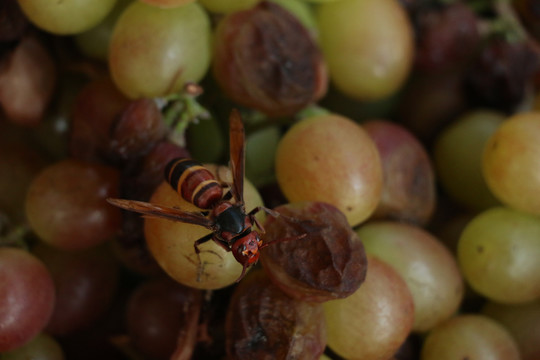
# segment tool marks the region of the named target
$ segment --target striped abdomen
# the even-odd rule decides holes
[[[169,162],[165,168],[165,177],[168,183],[187,201],[202,209],[211,209],[222,197],[222,187],[209,170],[208,170],[199,163],[191,159],[185,158],[177,158]]]

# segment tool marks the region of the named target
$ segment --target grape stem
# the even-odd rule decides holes
[[[208,119],[210,116],[209,111],[199,104],[196,97],[202,93],[202,88],[195,84],[189,83],[185,85],[183,92],[176,93],[160,98],[156,98],[156,103],[161,110],[163,115],[163,120],[169,129],[168,137],[170,141],[181,146],[185,146],[185,131],[190,123],[196,123],[202,119]]]

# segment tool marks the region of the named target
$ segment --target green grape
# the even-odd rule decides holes
[[[117,0],[116,4],[106,17],[100,23],[88,30],[75,35],[74,38],[76,44],[83,54],[92,58],[98,59],[103,61],[107,61],[108,57],[110,39],[115,25],[118,18],[124,10],[133,0]]]
[[[211,117],[208,119],[203,119],[196,123],[190,124],[186,133],[186,138],[189,152],[192,158],[196,159],[200,162],[211,163],[217,163],[222,160],[226,147],[226,143],[224,133],[215,117]]]
[[[270,183],[274,180],[274,169],[275,153],[281,134],[278,126],[271,126],[249,134],[246,139],[246,177],[257,187]]]
[[[105,18],[114,6],[117,0],[85,0],[69,1],[47,0],[18,0],[22,10],[35,25],[49,32],[61,35],[76,34],[87,30],[96,25]]]
[[[318,32],[317,25],[314,12],[310,6],[301,0],[269,0],[281,6],[290,12],[316,37]]]
[[[140,0],[148,4],[159,7],[166,8],[176,7],[184,5],[191,3],[196,0]]]
[[[52,337],[44,332],[40,333],[22,346],[14,350],[0,354],[0,360],[23,360],[27,359],[36,360],[64,360],[65,358],[63,351],[59,343]]]
[[[262,0],[229,0],[225,1],[221,0],[199,0],[198,2],[208,10],[208,11],[218,13],[230,13],[250,8]]]
[[[414,306],[412,296],[403,278],[390,266],[374,257],[368,257],[368,269],[366,279],[359,289],[347,298],[327,301],[323,305],[327,327],[328,338],[327,345],[340,356],[350,360],[377,359],[389,359],[403,343],[410,332],[414,321]]]
[[[485,316],[477,315],[461,315],[453,318],[433,329],[428,335],[423,345],[421,353],[421,360],[453,360],[457,359],[494,360],[520,360],[520,355],[516,343],[507,330],[493,320]]]
[[[379,203],[383,180],[381,161],[375,143],[361,126],[349,119],[338,115],[329,114],[303,119],[288,130],[279,143],[276,155],[275,171],[280,188],[290,202],[309,201],[320,201],[332,204],[343,212],[351,225],[357,225],[369,217]]]
[[[488,186],[497,198],[507,205],[516,209],[540,216],[540,175],[540,161],[540,140],[540,112],[536,111],[515,114],[507,119],[495,132],[489,139],[484,152],[483,163],[483,172]]]
[[[445,246],[429,233],[419,227],[397,222],[383,221],[368,223],[360,227],[357,232],[365,247],[367,254],[377,257],[393,267],[404,278],[413,296],[415,307],[415,319],[413,330],[420,332],[424,332],[443,322],[455,313],[461,303],[464,292],[464,286],[456,260]]]
[[[473,210],[483,210],[498,205],[499,201],[495,198],[489,189],[482,174],[482,154],[488,139],[505,119],[504,114],[489,110],[477,110],[463,115],[442,131],[436,140],[434,150],[434,161],[440,183],[452,199]]]
[[[412,26],[408,17],[402,6],[396,0],[349,0],[331,2],[319,5],[316,12],[319,30],[319,41],[326,59],[331,79],[337,89],[354,98],[362,100],[377,100],[391,95],[399,89],[407,77],[412,65],[414,47]]]
[[[503,303],[522,303],[540,298],[540,221],[538,217],[519,212],[506,207],[497,207],[485,211],[476,216],[465,228],[459,240],[457,255],[462,272],[466,280],[474,290],[492,300]]]
[[[210,64],[211,44],[210,21],[208,16],[199,4],[193,3],[178,7],[168,9],[164,9],[136,1],[127,7],[118,20],[115,27],[110,41],[109,56],[109,65],[112,78],[120,90],[130,98],[164,96],[181,90],[186,82],[198,82],[206,73]]]
[[[513,305],[501,304],[493,302],[488,302],[482,309],[483,314],[495,320],[501,324],[508,330],[515,340],[519,348],[522,360],[535,360],[540,359],[540,301],[529,302],[529,303]]]

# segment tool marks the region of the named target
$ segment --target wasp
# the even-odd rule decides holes
[[[203,210],[202,212],[189,212],[140,201],[108,198],[108,202],[123,209],[140,213],[148,217],[156,217],[203,226],[212,232],[194,242],[195,253],[199,256],[200,252],[199,246],[207,241],[212,240],[225,249],[233,254],[235,258],[243,267],[240,277],[236,281],[240,281],[246,273],[247,269],[258,261],[260,254],[259,250],[271,243],[263,243],[261,236],[264,232],[264,228],[254,216],[261,210],[274,217],[282,216],[278,212],[262,206],[257,207],[246,213],[243,195],[245,166],[245,131],[239,111],[233,109],[229,118],[230,162],[229,164],[232,176],[232,184],[228,185],[220,183],[208,169],[198,162],[189,158],[177,158],[170,161],[165,168],[165,179],[177,193],[187,201]],[[224,193],[223,187],[230,186],[230,190]],[[294,236],[295,240],[307,235]],[[260,233],[253,229],[254,225],[258,228]],[[292,240],[287,238],[278,241],[287,240]]]

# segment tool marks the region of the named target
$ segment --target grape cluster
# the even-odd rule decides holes
[[[34,358],[55,360],[72,359],[173,360],[240,359],[424,360],[465,359],[538,360],[540,352],[540,13],[536,0],[425,0],[11,0],[0,2],[0,360]],[[263,208],[249,219],[260,236],[258,263],[245,268],[224,244],[209,240],[195,247],[196,241],[219,229],[123,211],[106,201],[111,198],[130,199],[210,217],[210,209],[199,209],[165,181],[164,170],[170,160],[185,156],[199,161],[223,186],[223,201],[233,203],[237,198],[233,179],[238,161],[230,157],[241,156],[245,161],[243,195],[246,211]],[[233,108],[240,111],[245,132],[241,144],[227,121]]]

